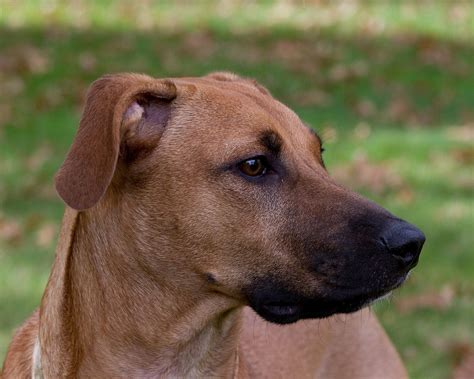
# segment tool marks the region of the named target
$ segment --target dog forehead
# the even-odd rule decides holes
[[[175,118],[176,126],[192,129],[197,132],[207,132],[216,137],[221,134],[225,136],[247,133],[258,135],[261,130],[273,130],[286,139],[299,139],[305,135],[305,127],[297,115],[289,108],[274,98],[268,93],[261,90],[251,82],[241,81],[219,81],[206,78],[185,78],[177,81],[177,85],[182,88],[183,97],[179,103]]]

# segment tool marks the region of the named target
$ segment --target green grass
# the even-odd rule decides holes
[[[39,303],[52,262],[55,240],[48,230],[59,225],[63,207],[52,188],[52,179],[76,131],[84,92],[92,80],[107,72],[136,71],[158,76],[200,75],[215,70],[228,70],[256,78],[325,137],[327,150],[325,157],[329,170],[350,186],[424,229],[428,239],[419,265],[406,285],[388,302],[374,307],[401,354],[413,378],[448,378],[455,362],[455,345],[474,342],[472,318],[474,307],[474,261],[472,257],[474,214],[472,198],[474,186],[473,162],[474,84],[474,9],[468,2],[361,2],[352,7],[346,2],[319,5],[286,5],[269,1],[257,4],[197,2],[192,7],[165,2],[134,6],[129,2],[83,2],[73,6],[64,1],[1,2],[0,7],[0,362],[15,329]],[[423,299],[447,289],[453,293],[446,306],[423,305]],[[408,309],[402,310],[403,299],[421,299]],[[360,181],[360,170],[367,171],[369,179]]]

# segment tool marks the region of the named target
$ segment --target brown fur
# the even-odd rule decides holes
[[[263,86],[227,73],[216,73],[207,77],[160,80],[141,75],[125,74],[104,77],[92,84],[76,138],[56,178],[56,189],[67,205],[53,269],[39,310],[17,332],[9,349],[3,369],[4,378],[30,377],[33,343],[40,336],[43,372],[46,378],[67,377],[194,377],[401,378],[406,376],[400,359],[373,315],[367,309],[350,315],[303,321],[285,326],[274,325],[263,320],[247,307],[243,288],[252,285],[254,279],[270,272],[285,279],[286,283],[307,293],[323,288],[327,279],[315,276],[303,268],[302,242],[294,237],[309,228],[309,221],[299,224],[291,238],[284,231],[297,227],[285,224],[294,211],[296,222],[305,215],[331,215],[333,206],[327,201],[313,205],[315,196],[331,196],[332,204],[343,202],[346,206],[339,219],[360,208],[363,200],[332,182],[321,164],[320,143],[291,111],[272,97]],[[258,137],[269,132],[281,138],[288,166],[299,176],[287,179],[292,188],[268,198],[253,186],[225,170],[229,161],[259,153]],[[256,202],[251,209],[244,207],[248,196]],[[336,222],[326,233],[335,233],[339,230]],[[362,203],[365,208],[372,209],[372,204]]]

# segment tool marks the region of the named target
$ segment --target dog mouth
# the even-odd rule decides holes
[[[257,293],[249,297],[250,306],[263,318],[268,321],[279,324],[290,324],[302,319],[326,318],[335,314],[345,314],[355,312],[367,306],[388,295],[405,281],[406,277],[405,275],[391,285],[377,290],[367,291],[363,290],[343,291],[327,291],[327,294],[311,297],[302,296],[287,290],[273,287],[272,293]]]
[[[371,303],[372,299],[355,299],[348,301],[333,300],[325,298],[315,298],[310,301],[305,299],[298,303],[272,302],[255,307],[253,307],[256,312],[267,321],[279,324],[288,324],[293,323],[301,319],[318,318],[325,318],[336,314],[351,313],[356,311]]]
[[[271,302],[266,304],[262,304],[260,312],[256,311],[269,321],[272,321],[278,323],[291,323],[296,321],[300,319],[301,309],[301,305],[295,303],[275,302]]]

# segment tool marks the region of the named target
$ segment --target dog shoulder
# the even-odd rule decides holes
[[[240,349],[249,367],[248,371],[258,377],[262,375],[266,376],[273,371],[276,375],[294,377],[296,372],[298,378],[374,378],[385,377],[397,379],[406,378],[407,374],[397,352],[386,335],[374,314],[367,309],[348,315],[337,315],[323,319],[302,320],[293,324],[282,326],[269,323],[263,320],[250,309],[246,308],[244,312],[244,319],[240,344]]]
[[[39,315],[39,310],[36,310],[24,324],[17,330],[9,347],[7,353],[3,366],[2,377],[3,379],[14,378],[24,378],[31,377],[32,363],[33,348],[38,335]]]
[[[409,377],[398,353],[374,314],[370,309],[366,308],[352,314],[333,316],[329,328],[337,330],[332,343],[318,372],[318,378],[361,378],[365,379],[372,378],[402,379]]]
[[[313,378],[326,354],[328,343],[331,338],[327,328],[318,325],[325,320],[302,320],[290,325],[278,325],[267,322],[254,313],[250,308],[246,307],[244,314],[244,319],[239,347],[240,351],[249,367],[247,371],[254,377],[286,377]]]

